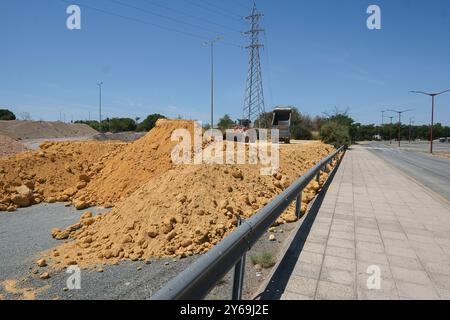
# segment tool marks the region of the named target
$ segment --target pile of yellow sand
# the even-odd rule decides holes
[[[87,211],[79,222],[64,230],[55,229],[51,231],[53,238],[67,241],[44,256],[57,268],[75,264],[86,267],[107,263],[116,263],[123,259],[135,260],[166,256],[184,256],[205,252],[235,229],[238,216],[248,219],[301,175],[334,150],[332,146],[317,142],[299,145],[280,145],[280,170],[272,176],[264,176],[260,174],[261,165],[174,165],[171,160],[171,153],[176,143],[171,141],[171,135],[175,129],[185,128],[193,135],[194,123],[190,121],[161,120],[146,136],[132,143],[106,142],[70,142],[44,143],[38,151],[20,154],[13,157],[0,159],[0,211],[15,209],[42,202],[66,202],[81,210],[93,205],[115,206],[112,212],[95,217]],[[304,192],[302,210],[313,199],[320,187],[314,180]],[[296,220],[292,206],[276,223],[292,222]],[[326,180],[325,172],[321,178]]]
[[[0,211],[14,211],[19,207],[23,207],[42,202],[63,202],[70,201],[78,209],[84,209],[91,206],[98,205],[110,206],[128,196],[154,176],[163,173],[172,168],[171,151],[176,142],[171,142],[171,134],[175,129],[184,128],[193,131],[193,121],[159,120],[155,128],[144,137],[132,143],[108,142],[50,142],[42,144],[39,151],[32,151],[12,157],[0,159]]]
[[[202,165],[177,167],[150,180],[131,195],[115,207],[112,212],[94,218],[87,214],[75,228],[70,227],[66,235],[75,240],[66,242],[49,253],[47,257],[57,268],[75,264],[86,267],[107,263],[113,264],[125,259],[135,260],[167,256],[185,256],[205,252],[235,229],[237,222],[237,216],[248,218],[260,209],[318,161],[330,153],[334,148],[317,142],[301,146],[286,146],[281,149],[281,171],[273,176],[260,176],[260,166],[250,165],[232,165],[216,166]],[[304,192],[302,210],[313,199],[319,188],[318,182],[312,181]],[[279,219],[278,223],[297,221],[292,207]],[[326,179],[327,174],[323,172],[322,181]]]

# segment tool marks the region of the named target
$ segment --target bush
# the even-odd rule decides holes
[[[160,114],[151,114],[144,120],[140,123],[139,124],[138,123],[137,130],[141,132],[144,131],[149,131],[154,128],[158,119],[165,119],[166,117]]]
[[[113,119],[109,119],[109,131],[115,133],[120,132],[124,132],[135,131],[137,127],[137,126],[134,120],[129,118],[111,118]]]
[[[218,123],[217,126],[220,130],[225,131],[226,129],[230,129],[234,127],[235,126],[235,122],[231,119],[229,115],[225,114],[222,118],[220,118]]]
[[[311,140],[313,136],[311,131],[301,125],[296,125],[291,127],[291,135],[292,139],[299,140]]]
[[[328,121],[321,127],[320,132],[320,136],[323,142],[325,143],[334,145],[335,147],[339,147],[343,145],[351,145],[351,139],[349,129],[349,127],[336,121]]]
[[[0,120],[16,120],[16,115],[15,117],[14,113],[9,110],[5,109],[0,109]]]
[[[268,269],[266,268],[270,268],[275,265],[273,254],[269,252],[263,252],[262,254],[256,255],[251,256],[251,260],[254,265],[258,264],[263,268]]]

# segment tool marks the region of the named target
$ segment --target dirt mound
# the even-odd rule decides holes
[[[41,149],[37,151],[28,151],[9,158],[0,158],[0,211],[13,211],[18,207],[23,207],[42,202],[63,202],[70,201],[74,195],[87,185],[87,182],[99,172],[107,159],[124,149],[125,144],[116,142],[49,142],[41,145]]]
[[[171,134],[176,129],[184,128],[193,131],[193,122],[173,120],[159,120],[154,129],[144,137],[132,143],[108,142],[47,142],[42,144],[39,151],[26,153],[9,158],[1,159],[0,164],[0,211],[13,211],[19,207],[23,207],[42,202],[62,202],[71,201],[76,208],[81,210],[94,205],[111,206],[128,196],[151,178],[172,168],[171,151],[176,142],[171,142]]]
[[[319,143],[314,143],[303,146],[281,148],[281,168],[278,174],[271,176],[261,176],[258,165],[236,165],[214,166],[202,165],[177,167],[150,180],[116,207],[111,213],[94,217],[88,213],[76,227],[70,227],[65,236],[75,240],[63,244],[49,253],[47,257],[56,268],[77,264],[84,267],[88,267],[106,263],[113,264],[125,259],[135,260],[166,256],[186,256],[207,251],[235,229],[238,215],[247,219],[265,205],[313,165],[334,149],[330,146]],[[319,188],[318,182],[313,181],[304,192],[302,207],[304,211],[307,203],[312,200]],[[296,221],[292,205],[277,223]],[[327,176],[325,172],[320,179],[325,180]]]
[[[26,147],[21,143],[7,136],[3,135],[0,134],[0,157],[11,156],[18,153],[22,152],[26,150]]]
[[[159,119],[155,128],[142,138],[128,145],[119,153],[108,161],[100,172],[76,198],[89,199],[90,203],[102,205],[119,202],[127,197],[153,177],[167,171],[173,167],[171,159],[171,152],[176,143],[171,141],[172,132],[177,129],[188,129],[193,136],[194,125],[192,121],[173,120]]]
[[[5,135],[17,140],[34,139],[41,139],[58,138],[73,137],[92,136],[98,134],[98,132],[87,125],[83,124],[72,124],[60,122],[34,121],[22,121],[17,120],[13,121],[0,121],[0,134]]]

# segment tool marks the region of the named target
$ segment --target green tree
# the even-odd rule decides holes
[[[14,113],[7,109],[0,109],[0,120],[16,120],[16,115],[15,117]]]
[[[159,114],[152,114],[150,115],[140,123],[138,124],[137,129],[137,130],[141,132],[145,131],[149,131],[154,128],[158,119],[163,119],[167,118],[163,115]]]
[[[113,118],[109,120],[109,131],[114,132],[112,133],[135,131],[137,127],[135,122],[133,119],[129,118]]]
[[[218,124],[217,123],[218,128],[222,130],[223,131],[227,129],[228,129],[232,128],[235,124],[235,123],[228,114],[225,114],[221,119],[220,117]]]
[[[323,142],[334,145],[335,147],[339,147],[343,145],[350,145],[352,141],[350,136],[349,127],[337,121],[327,121],[320,129],[320,136]]]

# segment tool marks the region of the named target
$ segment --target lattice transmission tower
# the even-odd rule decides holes
[[[247,47],[249,54],[249,66],[247,78],[243,112],[243,119],[247,119],[253,123],[255,127],[260,127],[261,123],[254,123],[265,110],[263,87],[262,78],[260,58],[260,49],[264,47],[259,41],[259,35],[265,30],[260,28],[259,23],[261,19],[264,15],[256,10],[256,3],[254,2],[251,16],[244,17],[250,23],[251,29],[243,34],[249,36],[250,43]]]

